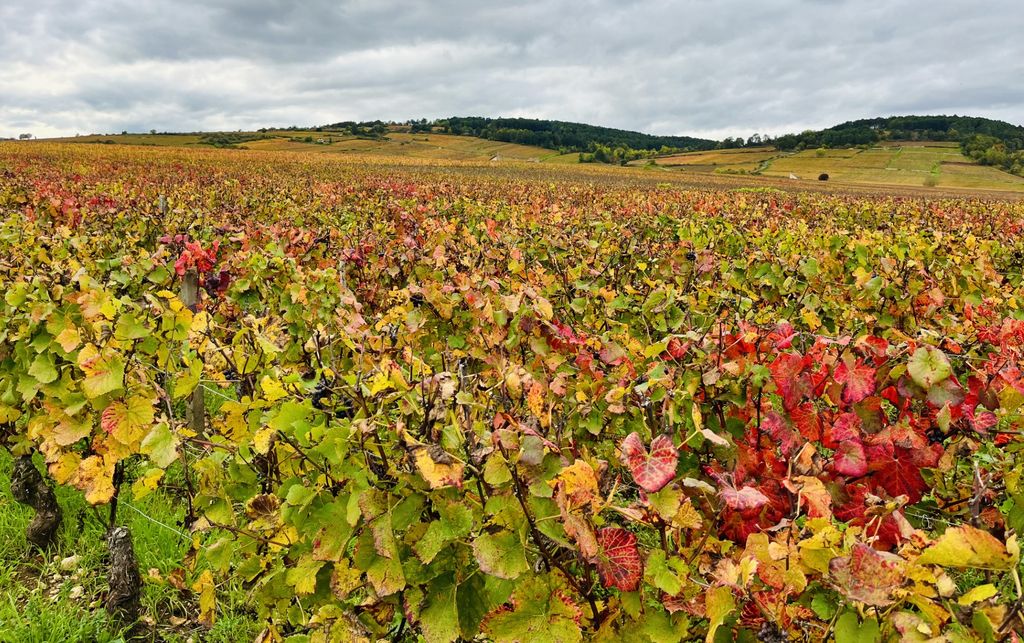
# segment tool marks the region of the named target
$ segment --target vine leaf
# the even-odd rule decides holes
[[[94,345],[90,344],[80,351],[78,361],[79,366],[86,375],[85,379],[81,382],[82,390],[88,399],[94,399],[108,393],[122,389],[125,371],[125,365],[122,359],[116,355],[102,354]]]
[[[428,564],[440,553],[447,543],[467,535],[471,532],[473,525],[473,517],[472,512],[469,508],[456,503],[446,503],[436,502],[435,507],[440,515],[440,519],[430,522],[427,531],[413,544],[413,549],[422,562]]]
[[[216,618],[216,588],[212,572],[209,570],[205,570],[192,586],[192,590],[199,594],[199,604],[200,612],[198,621],[208,629],[214,625]]]
[[[84,492],[86,501],[93,505],[106,503],[112,498],[115,491],[113,484],[114,463],[97,454],[81,460],[73,480],[74,486]]]
[[[868,467],[864,448],[859,439],[852,439],[838,443],[832,464],[835,472],[845,476],[854,477],[862,476],[867,473]]]
[[[743,511],[758,508],[769,503],[770,499],[758,489],[750,486],[745,486],[739,489],[731,486],[727,486],[720,490],[721,497],[727,506],[733,509]]]
[[[140,451],[143,455],[148,455],[153,464],[162,468],[166,468],[178,457],[177,448],[177,439],[165,422],[161,422],[152,428],[149,433],[141,442]]]
[[[405,442],[409,453],[422,477],[427,481],[431,489],[435,489],[452,486],[461,488],[465,465],[436,444],[425,444],[417,441],[404,430],[400,430],[399,434]]]
[[[832,517],[832,497],[825,485],[819,478],[812,476],[796,476],[790,480],[784,481],[784,486],[792,493],[799,493],[801,505],[805,507],[808,516],[812,518],[821,517]]]
[[[482,534],[473,541],[473,552],[481,570],[492,576],[510,580],[518,577],[529,569],[523,545],[518,536],[512,532],[504,530],[494,534]]]
[[[562,509],[567,511],[588,506],[595,510],[600,503],[600,498],[597,478],[593,467],[581,459],[562,470],[555,479],[549,483],[557,489],[556,501]]]
[[[813,392],[812,386],[804,371],[810,361],[804,356],[793,353],[784,353],[779,355],[769,366],[770,371],[777,390],[783,401],[785,408],[790,409],[797,407],[806,398],[811,396]]]
[[[829,448],[835,449],[832,466],[835,472],[850,477],[857,477],[865,475],[868,470],[868,465],[865,450],[861,436],[861,420],[855,413],[842,413],[827,431],[825,443]]]
[[[939,539],[922,553],[916,562],[924,564],[935,564],[947,567],[964,567],[994,570],[1008,570],[1015,565],[1019,556],[1011,553],[1004,544],[989,533],[969,525],[948,528]]]
[[[709,622],[709,626],[706,638],[707,643],[715,640],[715,634],[725,621],[726,618],[736,607],[731,588],[724,586],[719,586],[708,591],[705,596],[705,609]]]
[[[59,374],[54,361],[52,353],[40,353],[34,360],[28,369],[27,374],[35,378],[40,384],[48,384],[56,380]]]
[[[913,353],[906,369],[915,383],[926,390],[950,377],[952,373],[951,365],[944,353],[931,347],[920,347]]]
[[[880,640],[878,620],[874,618],[867,618],[861,623],[856,611],[844,611],[835,624],[835,643],[858,643],[862,641],[875,641]],[[899,614],[906,614],[905,611]]]
[[[597,533],[597,539],[600,550],[597,562],[597,567],[603,583],[605,587],[614,587],[627,592],[634,591],[638,588],[643,575],[642,564],[638,549],[636,535],[624,529],[611,527],[600,529]]]
[[[847,404],[854,404],[862,401],[875,392],[875,369],[858,360],[851,365],[844,361],[837,368],[834,375],[835,380],[843,385],[841,400]]]
[[[549,577],[538,575],[527,578],[517,586],[510,599],[511,607],[503,607],[488,616],[483,625],[484,632],[498,643],[571,643],[582,641],[582,632],[579,623],[582,616],[580,608],[568,595],[560,583]]]
[[[432,581],[429,586],[428,599],[420,614],[423,635],[427,643],[456,641],[459,637],[459,615],[456,597],[457,587],[452,576],[442,576]]]
[[[296,566],[287,570],[286,575],[286,583],[293,587],[296,595],[306,595],[311,594],[315,591],[317,582],[317,573],[324,564],[324,562],[307,555],[300,558]]]
[[[636,483],[647,492],[656,492],[660,490],[674,478],[678,459],[678,452],[672,442],[671,438],[665,435],[660,435],[652,441],[650,451],[646,449],[638,433],[633,432],[624,439],[620,447],[622,460],[629,469]]]
[[[147,433],[147,429],[152,425],[155,415],[154,404],[155,400],[144,395],[135,395],[123,401],[114,401],[105,408],[101,416],[101,426],[104,431],[123,444],[128,445],[138,444]]]
[[[868,545],[858,542],[853,547],[849,556],[834,558],[829,565],[829,571],[837,587],[849,598],[875,607],[884,607],[893,603],[893,591],[902,585],[905,580],[905,561],[895,554],[878,551]]]

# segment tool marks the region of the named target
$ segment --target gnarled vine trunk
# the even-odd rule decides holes
[[[107,536],[109,555],[108,581],[109,587],[105,608],[108,614],[124,623],[132,623],[138,620],[140,612],[140,597],[142,582],[137,559],[134,551],[130,530],[126,527],[118,527],[111,530]]]
[[[26,530],[26,538],[31,545],[45,551],[56,543],[58,531],[62,521],[62,512],[53,490],[46,482],[32,461],[31,456],[22,456],[15,461],[11,479],[11,492],[17,502],[32,507],[36,513]]]

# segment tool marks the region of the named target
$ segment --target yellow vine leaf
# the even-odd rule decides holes
[[[81,461],[79,454],[72,452],[61,454],[56,460],[48,465],[48,471],[58,484],[65,484],[72,480],[77,472]]]
[[[1004,544],[989,533],[968,525],[948,528],[940,538],[922,553],[917,562],[923,564],[934,564],[946,567],[962,567],[995,570],[1008,570],[1017,563],[1020,555],[1014,556],[1008,551]]]
[[[465,464],[444,451],[442,447],[433,444],[429,445],[421,443],[412,438],[404,429],[399,429],[399,434],[405,443],[409,453],[422,477],[426,480],[432,489],[450,486],[461,487]]]
[[[269,376],[265,376],[261,379],[260,383],[264,396],[268,401],[273,402],[278,400],[287,396],[287,393],[280,381]]]
[[[115,490],[113,484],[114,462],[106,460],[103,456],[93,455],[81,461],[72,481],[75,487],[84,492],[86,501],[92,505],[103,504],[111,499]]]
[[[93,399],[121,389],[123,385],[125,366],[121,357],[111,353],[101,353],[94,344],[89,344],[80,351],[78,358],[78,364],[86,376],[81,385],[86,398]]]
[[[216,590],[212,572],[206,569],[195,582],[192,586],[192,590],[199,594],[199,622],[206,627],[209,628],[213,626],[216,620]]]
[[[549,321],[553,318],[554,314],[552,305],[549,300],[543,297],[537,297],[534,303],[535,308],[544,320]]]
[[[731,588],[726,586],[719,586],[708,591],[705,596],[706,612],[709,622],[709,628],[705,639],[707,643],[710,643],[715,640],[715,635],[718,629],[724,622],[726,618],[736,607]]]
[[[81,342],[80,334],[77,328],[72,326],[68,326],[63,329],[56,337],[55,339],[65,353],[69,353],[79,346]]]
[[[553,487],[560,488],[559,499],[564,495],[566,511],[589,505],[596,510],[601,500],[598,487],[598,482],[593,467],[583,460],[579,459],[561,471],[556,478],[548,483]]]
[[[971,589],[958,599],[958,603],[965,606],[986,600],[996,595],[998,591],[994,584],[990,583],[978,586]]]
[[[148,495],[157,489],[159,482],[164,477],[164,470],[157,468],[151,468],[132,483],[132,495],[133,499],[139,499]]]
[[[253,440],[253,450],[262,455],[266,455],[269,451],[273,437],[276,434],[277,430],[271,427],[264,427],[255,433]]]
[[[137,445],[146,435],[155,418],[154,399],[140,393],[122,401],[115,401],[108,405],[101,415],[101,428],[119,442],[128,446]]]

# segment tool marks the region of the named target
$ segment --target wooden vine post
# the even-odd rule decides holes
[[[186,413],[186,421],[190,430],[200,437],[205,434],[205,401],[204,390],[201,384],[196,386],[190,398]],[[183,277],[180,295],[181,300],[191,311],[196,312],[199,301],[199,277],[196,268],[190,268]]]
[[[199,436],[205,435],[205,397],[203,387],[199,384],[191,395],[186,412],[186,421],[189,429]],[[184,305],[194,313],[197,311],[200,297],[199,278],[198,271],[193,267],[186,271],[181,282],[180,298]],[[167,196],[160,194],[158,205],[162,219],[166,220],[168,205]]]

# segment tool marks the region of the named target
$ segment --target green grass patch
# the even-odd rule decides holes
[[[66,487],[56,487],[56,494],[65,516],[58,547],[44,556],[30,550],[23,535],[33,511],[15,502],[10,493],[11,456],[4,451],[0,458],[0,643],[65,642],[113,642],[126,640],[124,632],[108,619],[102,604],[106,587],[105,506],[98,510],[88,506],[81,493]],[[262,626],[246,606],[246,591],[233,582],[218,587],[218,619],[209,631],[197,623],[197,599],[186,587],[198,570],[186,573],[185,591],[177,588],[165,580],[176,569],[189,547],[189,538],[179,525],[185,510],[173,497],[157,492],[135,501],[124,488],[117,522],[130,528],[144,583],[142,599],[144,640],[175,642],[196,641],[224,642],[254,640]],[[159,574],[149,578],[151,568]]]

